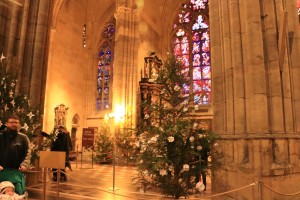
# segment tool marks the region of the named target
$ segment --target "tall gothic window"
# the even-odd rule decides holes
[[[186,78],[186,82],[183,86],[183,95],[186,96],[193,94],[194,104],[203,105],[209,105],[211,102],[211,71],[210,58],[209,35],[208,0],[190,0],[186,3],[183,3],[178,15],[174,23],[174,30],[172,38],[172,48],[177,59],[183,64],[182,75]]]
[[[299,21],[300,23],[300,0],[298,0],[297,3],[298,11],[298,15]]]
[[[115,26],[115,20],[111,20],[106,26],[103,31],[102,34],[102,40],[98,53],[97,79],[97,91],[96,108],[99,110],[107,109],[111,108],[111,92],[112,74],[113,62],[114,48]]]

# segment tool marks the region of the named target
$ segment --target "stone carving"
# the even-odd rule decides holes
[[[59,128],[57,127],[62,126],[66,127],[66,118],[68,107],[67,108],[64,104],[60,104],[60,105],[54,108],[55,114],[55,128]]]

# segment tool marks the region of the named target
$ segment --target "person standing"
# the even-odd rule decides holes
[[[53,142],[51,147],[51,151],[59,151],[66,152],[66,167],[70,167],[69,158],[68,160],[70,148],[70,143],[71,139],[67,137],[70,137],[66,128],[62,126],[61,125],[58,129],[58,133],[55,140]],[[67,181],[67,178],[66,174],[65,169],[62,170],[61,178],[63,181]],[[57,181],[57,169],[52,169],[53,173],[53,181]]]
[[[30,142],[28,138],[25,134],[19,132],[20,125],[19,118],[16,114],[13,114],[8,117],[6,124],[6,128],[1,131],[0,134],[0,181],[10,181],[15,185],[16,191],[20,195],[24,194],[25,190],[25,177],[23,173],[29,168],[30,164],[31,155],[31,151],[29,147],[30,146]]]

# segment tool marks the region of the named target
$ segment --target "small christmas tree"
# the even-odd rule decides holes
[[[40,148],[37,144],[36,138],[40,132],[41,126],[41,116],[38,108],[36,108],[30,105],[30,100],[27,95],[16,93],[16,89],[17,81],[11,74],[6,72],[5,59],[2,53],[0,64],[0,103],[1,101],[0,108],[0,126],[4,127],[6,121],[8,117],[13,113],[17,114],[20,120],[20,131],[28,136],[31,142],[30,147],[32,154],[31,163],[33,164],[34,160],[38,157],[38,152]]]
[[[188,95],[183,94],[182,87],[187,81],[181,73],[182,67],[174,58],[168,60],[165,64],[163,69],[159,72],[157,80],[148,84],[153,88],[157,87],[157,91],[151,90],[151,97],[144,98],[141,103],[142,113],[142,119],[138,125],[137,134],[140,139],[140,149],[141,153],[140,162],[138,166],[139,172],[137,178],[139,183],[145,187],[151,186],[160,190],[165,195],[177,199],[183,196],[187,197],[191,189],[199,185],[196,181],[201,172],[205,172],[210,164],[200,158],[206,156],[214,139],[213,134],[201,129],[199,125],[200,121],[193,118],[190,114],[194,109],[198,110],[198,105],[192,106],[192,98]]]
[[[109,128],[108,126],[104,126],[99,128],[101,129],[96,137],[95,145],[94,149],[96,153],[95,158],[96,162],[101,163],[108,163],[112,162],[113,148],[113,143],[111,139],[110,138],[110,133]]]
[[[133,136],[133,130],[131,129],[125,129],[124,128],[123,133],[119,134],[117,138],[116,139],[116,145],[118,149],[118,155],[119,159],[118,159],[120,164],[128,165],[135,164],[138,153],[139,153],[136,147],[136,138],[131,136]]]

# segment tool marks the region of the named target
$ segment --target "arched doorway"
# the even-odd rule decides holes
[[[75,114],[72,119],[72,123],[71,134],[71,139],[73,148],[77,148],[76,145],[76,135],[79,125],[80,127],[79,123],[80,119],[78,114]]]

